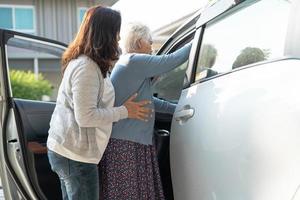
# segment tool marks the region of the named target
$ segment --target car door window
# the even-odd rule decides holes
[[[58,88],[62,78],[60,66],[61,57],[65,47],[47,45],[30,39],[16,36],[9,39],[6,47],[10,81],[12,93],[12,96],[16,98],[47,101],[55,101],[56,99]]]
[[[244,8],[241,8],[226,16],[221,16],[215,20],[207,24],[203,37],[201,49],[198,58],[195,81],[207,78],[250,64],[266,60],[278,58],[284,56],[284,48],[287,31],[289,13],[291,6],[291,1],[283,0],[270,0],[266,1],[261,1]]]
[[[183,85],[185,74],[188,64],[188,60],[182,64],[178,67],[171,71],[160,76],[155,78],[154,90],[154,94],[156,94],[158,98],[160,98],[171,101],[175,102],[179,99]],[[182,47],[186,44],[190,42],[191,42],[194,37],[194,33],[192,33],[180,41],[175,44],[168,53],[171,53]]]

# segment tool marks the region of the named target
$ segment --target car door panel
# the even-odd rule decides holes
[[[55,107],[55,103],[38,101],[25,100],[19,99],[15,99],[14,102],[21,119],[23,131],[23,134],[27,136],[26,137],[27,141],[37,141],[41,143],[45,143],[48,135],[49,125],[50,119]]]
[[[28,158],[34,165],[30,170],[41,189],[45,195],[49,199],[58,199],[61,197],[61,193],[59,185],[59,180],[55,173],[52,172],[49,163],[47,155],[47,150],[46,143],[48,135],[49,125],[50,120],[55,107],[55,103],[47,102],[36,101],[16,99],[14,101],[17,112],[20,119],[22,131],[24,138],[26,138],[26,144],[28,152],[27,151]]]
[[[299,134],[300,126],[298,120],[300,116],[299,107],[300,98],[298,94],[300,83],[298,76],[300,72],[299,60],[290,59],[246,68],[194,85],[183,91],[174,115],[179,112],[187,105],[195,109],[193,117],[183,121],[177,121],[173,117],[171,132],[170,145],[171,169],[174,195],[174,199],[184,199],[191,200],[196,199],[211,200],[218,199],[222,200],[243,199],[270,199],[274,200],[291,199],[300,183],[300,159],[298,155],[300,151],[300,138]]]
[[[46,59],[60,59],[59,54],[63,52],[66,46],[64,44],[35,36],[4,30],[0,30],[1,44],[1,52],[0,56],[1,64],[1,85],[1,121],[0,142],[1,152],[1,176],[5,197],[7,200],[11,199],[15,200],[20,199],[61,199],[60,185],[57,176],[51,171],[47,155],[46,143],[51,116],[56,103],[50,102],[34,101],[14,98],[10,80],[10,68],[13,67],[17,70],[23,68],[15,68],[17,64],[27,66],[22,62],[32,58],[41,59],[41,64]]]

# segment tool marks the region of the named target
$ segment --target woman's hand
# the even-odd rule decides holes
[[[134,100],[137,96],[137,94],[135,94],[129,98],[123,105],[125,106],[128,111],[128,118],[137,119],[145,121],[148,121],[148,118],[152,116],[153,109],[148,108],[145,106],[151,103],[151,101],[145,100],[137,102],[134,102]]]

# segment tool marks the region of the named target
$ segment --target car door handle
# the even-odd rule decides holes
[[[185,105],[183,109],[179,111],[177,111],[174,115],[176,121],[185,121],[193,117],[194,115],[194,108],[191,108],[190,105]]]
[[[17,139],[10,139],[12,140],[8,140],[8,144],[12,145],[16,152],[20,152],[20,146]]]

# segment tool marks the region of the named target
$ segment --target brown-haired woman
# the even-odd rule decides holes
[[[64,75],[59,89],[56,106],[50,124],[49,134],[47,142],[48,155],[52,170],[57,173],[60,179],[63,199],[99,200],[99,182],[97,165],[99,162],[105,149],[111,133],[112,123],[122,119],[129,118],[143,120],[147,120],[150,110],[144,106],[150,102],[146,101],[133,102],[134,96],[129,99],[121,107],[113,107],[114,99],[114,89],[107,75],[108,72],[111,67],[114,60],[118,59],[119,53],[119,48],[118,44],[121,21],[120,13],[109,8],[98,6],[89,9],[86,14],[77,35],[65,52],[62,59],[62,68]]]

